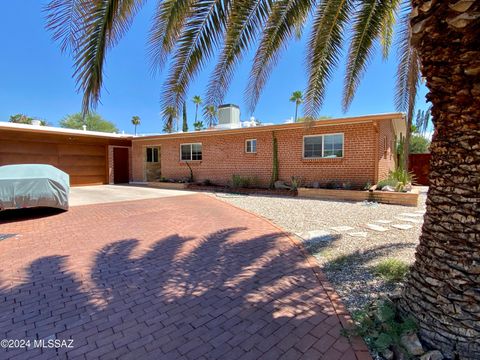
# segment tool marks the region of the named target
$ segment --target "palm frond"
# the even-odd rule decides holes
[[[178,40],[177,48],[173,56],[171,68],[163,92],[163,106],[172,106],[178,108],[183,103],[189,84],[212,56],[224,34],[226,24],[231,0],[206,0],[193,3],[191,13]]]
[[[84,25],[85,16],[91,4],[88,0],[52,0],[45,6],[44,10],[46,13],[46,28],[52,32],[52,37],[54,41],[59,42],[61,51],[64,52],[75,50],[79,39],[84,33]]]
[[[286,48],[288,41],[297,34],[299,26],[305,22],[315,3],[315,0],[279,0],[274,2],[271,8],[270,14],[264,29],[260,43],[255,55],[251,71],[249,77],[249,82],[246,91],[248,107],[252,113],[258,101],[262,90],[266,83],[272,70],[277,63],[281,51]]]
[[[325,94],[326,85],[332,75],[334,70],[338,64],[342,46],[345,28],[348,23],[355,1],[353,0],[324,0],[317,7],[313,23],[312,32],[308,44],[307,59],[308,83],[305,98],[305,114],[310,118],[316,117],[322,105]]]
[[[65,45],[74,40],[74,75],[78,86],[83,92],[82,112],[86,114],[98,103],[102,86],[104,61],[107,50],[116,44],[128,29],[134,16],[143,4],[144,0],[121,0],[83,1],[77,13],[78,19],[74,16],[66,17],[67,1],[71,8],[71,0],[57,0],[53,7],[48,8],[47,19],[51,18],[50,27],[57,35],[57,39]],[[81,23],[80,33],[72,38],[68,34],[67,28],[70,22],[73,29]]]
[[[371,57],[372,57],[374,49],[374,42],[381,35],[385,17],[390,15],[392,11],[396,11],[398,4],[398,0],[364,0],[357,11],[354,19],[352,40],[349,48],[344,87],[344,92],[342,104],[343,110],[346,111],[350,105],[354,95]]]
[[[398,2],[396,0],[397,6],[393,6],[388,9],[387,10],[382,21],[381,27],[380,38],[380,42],[382,50],[382,54],[384,61],[388,58],[390,50],[393,40],[394,31],[394,27],[396,23],[397,12],[398,8]]]
[[[412,121],[417,91],[421,76],[420,73],[420,60],[416,51],[411,45],[410,39],[411,35],[409,16],[409,7],[403,11],[404,13],[400,22],[400,27],[397,48],[399,61],[397,69],[396,80],[396,85],[394,102],[397,111],[406,112],[408,121]]]
[[[207,93],[207,102],[212,104],[219,105],[222,101],[229,85],[232,79],[235,67],[241,60],[242,56],[250,47],[257,37],[258,33],[268,16],[273,0],[237,0],[233,2],[230,16],[226,28],[227,28],[224,45],[218,61],[210,80]]]
[[[168,56],[174,47],[179,37],[187,19],[190,14],[191,7],[194,0],[165,0],[159,2],[153,19],[153,23],[150,31],[148,45],[148,51],[151,58],[151,68],[153,72],[161,70]]]

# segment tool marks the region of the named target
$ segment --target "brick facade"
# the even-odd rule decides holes
[[[132,170],[133,180],[139,182],[146,181],[145,172],[145,148],[149,146],[158,146],[160,155],[161,176],[165,178],[179,179],[189,177],[189,170],[185,163],[180,160],[180,145],[186,143],[202,143],[202,160],[188,162],[193,170],[195,181],[209,180],[217,184],[227,184],[231,179],[233,174],[244,176],[257,177],[264,186],[270,183],[273,165],[273,152],[272,139],[275,134],[278,143],[279,179],[289,181],[292,176],[300,177],[304,184],[336,182],[362,186],[369,182],[373,184],[380,178],[384,177],[394,166],[392,148],[394,133],[392,118],[378,119],[373,116],[344,120],[318,121],[308,126],[301,124],[288,124],[229,130],[204,131],[193,133],[181,133],[137,138],[132,140]],[[343,158],[303,159],[303,137],[308,135],[337,134],[344,133],[344,147]],[[245,153],[245,143],[247,139],[257,139],[257,152],[253,154]]]

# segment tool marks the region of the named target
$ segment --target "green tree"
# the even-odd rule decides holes
[[[203,122],[201,121],[197,121],[193,123],[195,131],[199,131],[204,129],[205,128]]]
[[[215,106],[213,105],[206,105],[204,109],[204,115],[207,120],[207,123],[208,127],[212,127],[216,122],[217,110]]]
[[[17,114],[15,115],[11,115],[9,121],[9,122],[13,123],[26,124],[31,125],[33,120],[38,120],[40,121],[40,125],[45,126],[47,125],[47,122],[43,120],[36,119],[32,117],[28,116],[24,114]]]
[[[131,120],[131,121],[134,126],[134,134],[137,135],[137,126],[141,124],[141,120],[139,116],[133,116]]]
[[[429,189],[423,227],[415,259],[400,302],[403,311],[412,315],[418,323],[422,339],[431,347],[440,348],[447,358],[480,359],[480,313],[478,309],[480,281],[478,270],[480,247],[478,232],[480,215],[475,204],[480,201],[478,186],[478,163],[480,156],[480,102],[480,29],[478,25],[480,2],[467,0],[449,1],[414,0],[410,2],[397,0],[309,0],[207,1],[183,2],[168,0],[159,2],[150,39],[150,48],[155,66],[160,69],[171,55],[171,65],[164,88],[163,108],[180,105],[195,76],[220,50],[219,59],[208,86],[207,103],[214,104],[221,101],[232,79],[235,68],[245,54],[257,45],[247,90],[250,110],[254,108],[274,66],[291,39],[309,29],[306,56],[307,83],[304,98],[305,116],[315,117],[321,109],[325,96],[326,87],[341,58],[347,34],[349,39],[342,105],[345,110],[349,107],[377,43],[381,44],[384,57],[388,56],[395,22],[401,5],[405,9],[401,24],[406,39],[398,48],[402,57],[399,63],[403,67],[398,78],[403,100],[396,105],[407,109],[408,137],[412,120],[419,68],[426,82],[434,125],[434,134],[430,148],[432,156]],[[83,94],[83,112],[98,104],[103,78],[102,73],[106,52],[120,40],[144,1],[140,0],[106,1],[52,0],[49,6],[49,27],[63,48],[72,48],[76,77]]]
[[[429,151],[430,141],[422,135],[417,133],[413,133],[410,140],[409,151],[410,154],[417,154],[428,153]]]
[[[66,115],[60,122],[60,127],[64,128],[79,129],[79,130],[83,129],[83,125],[86,125],[86,129],[90,131],[95,131],[113,133],[117,133],[119,132],[114,123],[113,123],[102,118],[99,114],[95,113],[90,113],[85,116],[85,119],[83,118],[82,113],[75,113],[77,114]]]
[[[184,101],[183,105],[182,114],[183,118],[182,131],[184,132],[188,132],[188,128],[187,113],[186,103]]]
[[[177,123],[178,113],[177,109],[174,107],[167,107],[164,111],[163,115],[164,117],[164,126],[163,131],[169,133],[173,132],[174,128]]]
[[[298,116],[298,107],[303,101],[303,95],[301,91],[294,91],[291,96],[290,99],[290,101],[295,103],[295,113],[294,122],[297,122]]]
[[[197,95],[193,97],[193,100],[192,100],[195,105],[195,122],[199,121],[198,120],[197,115],[198,117],[198,109],[201,104],[202,104],[202,100],[200,96]]]

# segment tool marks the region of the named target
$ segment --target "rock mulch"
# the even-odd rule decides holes
[[[358,203],[281,197],[232,195],[226,194],[215,194],[218,198],[267,218],[291,233],[303,239],[307,248],[315,257],[329,280],[334,286],[349,311],[359,310],[371,301],[394,290],[399,285],[389,284],[374,274],[374,266],[383,260],[393,258],[413,264],[415,250],[421,230],[425,208],[426,188],[420,188],[420,199],[418,208],[409,208],[402,206],[362,202]]]

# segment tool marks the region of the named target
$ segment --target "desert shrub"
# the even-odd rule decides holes
[[[203,185],[208,186],[212,186],[213,184],[213,183],[210,179],[206,179],[203,181]]]
[[[234,174],[233,176],[232,174],[232,187],[235,188],[250,188],[255,187],[259,185],[259,181],[257,177],[253,176],[242,176]]]
[[[391,186],[397,191],[404,191],[405,186],[412,183],[414,180],[414,174],[405,170],[401,168],[397,168],[394,170],[389,172],[389,174],[387,178],[378,182],[376,186],[380,189],[387,185]]]
[[[404,351],[400,343],[401,336],[416,331],[417,327],[414,321],[410,318],[402,317],[396,308],[394,303],[387,299],[381,299],[367,306],[363,309],[352,314],[354,325],[352,329],[344,331],[344,335],[349,336],[359,336],[363,337],[368,346],[372,349],[378,352],[382,352],[394,346]],[[404,356],[408,356],[406,352]]]
[[[408,264],[401,260],[392,258],[388,259],[382,261],[376,265],[374,269],[376,274],[383,278],[388,282],[393,283],[403,281],[409,270]]]
[[[394,188],[397,186],[398,182],[398,181],[394,179],[390,179],[389,178],[382,180],[377,183],[377,188],[380,189],[381,189],[385,186],[390,186]]]
[[[303,180],[299,177],[292,176],[291,179],[291,189],[293,190],[297,190],[301,185],[302,181]]]

